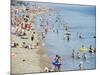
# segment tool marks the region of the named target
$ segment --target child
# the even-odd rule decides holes
[[[83,62],[80,62],[79,67],[81,71],[83,68]]]

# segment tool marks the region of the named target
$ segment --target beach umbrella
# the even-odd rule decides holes
[[[87,52],[88,52],[89,49],[87,48],[80,48],[80,52],[84,52],[82,53]]]

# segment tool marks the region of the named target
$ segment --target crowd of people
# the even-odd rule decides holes
[[[39,36],[41,36],[41,34],[39,35],[36,34],[38,33],[37,30],[34,20],[37,14],[40,14],[41,12],[44,13],[42,12],[47,12],[47,9],[45,8],[36,7],[38,8],[33,8],[26,6],[21,5],[23,6],[15,6],[17,5],[13,6],[12,4],[11,9],[11,31],[12,35],[16,35],[16,36],[21,38],[22,39],[26,39],[27,40],[31,39],[32,42],[37,40],[38,41],[39,41]],[[34,44],[32,43],[28,43],[24,41],[21,43],[21,45],[22,47],[27,48],[35,48],[31,46]],[[12,40],[12,45],[11,43],[12,47],[16,47],[20,45],[20,43],[16,42],[18,41]],[[36,42],[35,41],[34,46],[38,46],[39,44],[39,42]],[[45,30],[47,34],[47,29],[45,29]],[[30,35],[31,35],[31,37],[27,37]]]
[[[42,28],[43,26],[43,31],[38,30],[41,31],[39,32],[37,31],[38,29],[36,25],[33,23],[35,23],[34,20],[36,16],[34,16],[38,14],[36,13],[41,13],[41,11],[43,12],[47,12],[47,9],[44,9],[39,7],[32,9],[34,8],[30,8],[25,6],[21,7],[23,6],[11,6],[11,31],[12,35],[16,35],[14,36],[19,37],[22,39],[29,40],[31,40],[31,43],[28,43],[24,41],[20,43],[18,43],[18,42],[14,40],[14,42],[12,39],[11,47],[14,48],[21,46],[19,47],[22,48],[26,48],[30,49],[39,48],[40,44],[40,39],[42,35],[42,39],[44,39],[48,33],[49,31],[56,32],[58,35],[59,33],[59,29],[55,28],[57,27],[53,25],[56,23],[53,24],[51,24],[47,21],[49,20],[42,16],[41,16],[40,20],[41,22],[45,22],[45,24],[39,26]],[[63,63],[62,57],[61,56],[56,54],[54,59],[53,60],[52,65],[53,63],[54,69],[54,71],[59,71],[57,72],[61,71],[61,66]],[[64,23],[62,26],[64,33],[63,37],[65,41],[67,38],[68,42],[71,38],[70,36],[72,35],[69,29],[68,28],[67,24],[64,25]],[[79,52],[75,52],[75,49],[73,49],[72,52],[72,58],[82,59],[86,61],[87,60],[87,56],[86,53],[84,53],[81,55],[79,50]],[[90,52],[88,53],[95,53],[96,51],[96,49],[91,47],[93,46],[91,44],[88,51]],[[78,32],[78,36],[81,40],[83,38],[83,34],[81,31],[79,34]],[[82,61],[79,65],[79,68],[82,69],[83,69],[83,65]],[[58,21],[59,23],[60,18],[58,18],[54,21],[57,23]],[[46,72],[50,72],[46,66],[45,71]],[[27,36],[32,35],[29,37]],[[82,47],[83,49],[83,46]]]

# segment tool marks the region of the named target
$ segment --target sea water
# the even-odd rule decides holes
[[[61,67],[61,71],[74,70],[79,70],[79,66],[80,62],[83,62],[84,64],[84,69],[95,69],[96,67],[96,56],[95,54],[91,54],[87,52],[86,54],[87,56],[87,60],[84,62],[81,57],[81,59],[78,59],[74,58],[74,59],[70,56],[72,56],[72,49],[74,49],[76,53],[80,51],[79,50],[82,46],[83,45],[85,46],[83,47],[89,48],[91,44],[93,48],[96,48],[96,39],[92,37],[96,36],[96,19],[95,21],[96,17],[96,10],[95,6],[87,6],[77,5],[55,4],[48,4],[48,7],[53,8],[59,11],[54,12],[50,12],[46,14],[42,14],[37,17],[35,22],[39,27],[41,32],[43,32],[43,28],[39,25],[43,24],[41,25],[46,25],[46,23],[41,22],[40,19],[41,15],[42,17],[43,15],[48,22],[48,25],[54,25],[56,30],[57,28],[59,32],[59,33],[54,32],[50,31],[46,34],[46,36],[43,41],[44,41],[45,45],[46,49],[47,47],[47,52],[49,56],[51,59],[52,61],[57,53],[58,54],[62,57],[62,59],[63,63]],[[68,29],[71,33],[69,42],[68,40],[64,40],[63,37],[64,39],[64,29],[63,24],[65,23],[68,27]],[[81,40],[78,35],[81,31],[83,35]],[[60,18],[60,22],[55,22],[55,21],[57,18],[58,15]],[[52,66],[53,68],[53,65]]]

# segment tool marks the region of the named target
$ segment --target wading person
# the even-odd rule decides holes
[[[84,61],[86,61],[87,57],[85,53],[84,53],[82,57]]]
[[[55,68],[54,67],[54,71],[56,71],[60,72],[61,70],[62,60],[60,56],[59,55],[55,55],[57,56],[54,58],[54,60],[53,64]]]
[[[79,67],[80,70],[84,69],[83,68],[83,62],[80,62]]]
[[[91,44],[89,48],[89,53],[93,53],[93,49]]]
[[[77,52],[77,59],[80,59],[81,57],[79,52]]]
[[[58,29],[56,30],[57,34],[59,33]]]
[[[67,41],[71,40],[70,39],[69,34],[67,37]]]
[[[72,55],[73,59],[75,56],[75,50],[73,48]]]
[[[82,32],[80,32],[79,36],[80,40],[83,36],[82,37]]]
[[[48,30],[48,26],[45,26],[45,34],[47,34]]]

